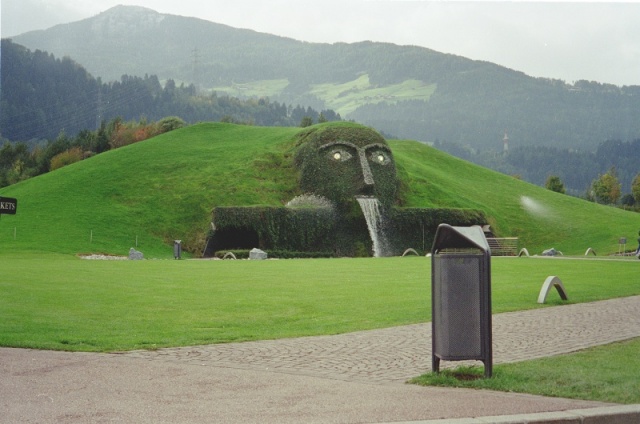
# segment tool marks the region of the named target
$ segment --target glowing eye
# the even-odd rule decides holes
[[[390,158],[389,157],[385,152],[381,151],[374,151],[370,156],[370,160],[374,163],[382,165],[386,165],[390,162]]]
[[[333,160],[343,162],[348,160],[352,158],[352,155],[348,152],[344,150],[340,149],[336,150],[331,151],[330,156]]]

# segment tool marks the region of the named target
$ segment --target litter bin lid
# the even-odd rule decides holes
[[[476,248],[486,252],[490,252],[490,248],[483,231],[480,226],[462,227],[457,227],[446,224],[440,224],[437,229],[433,244],[432,253],[434,253],[438,250],[449,248]]]

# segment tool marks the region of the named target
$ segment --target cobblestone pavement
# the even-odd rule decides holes
[[[318,377],[347,381],[374,383],[402,382],[431,370],[431,324],[418,324],[337,335],[188,347],[128,352],[117,355],[161,361],[274,372]],[[557,355],[640,336],[640,296],[630,297],[596,302],[550,307],[526,311],[493,315],[493,364],[513,362]],[[442,366],[458,366],[460,362],[443,362]]]

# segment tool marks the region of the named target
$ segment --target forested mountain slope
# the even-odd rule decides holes
[[[155,121],[168,116],[177,116],[189,123],[221,120],[266,126],[297,126],[305,115],[317,122],[321,111],[327,121],[340,120],[339,116],[330,110],[318,111],[309,108],[293,107],[266,99],[242,99],[214,93],[198,95],[195,85],[177,84],[171,79],[161,83],[156,75],[133,76],[125,74],[115,81],[105,82],[90,75],[85,68],[68,57],[60,59],[45,51],[32,51],[9,40],[2,40],[2,94],[0,106],[0,136],[13,141],[52,139],[63,131],[69,136],[74,136],[80,131],[98,129],[102,122],[114,119]]]
[[[218,24],[198,19],[162,14],[140,7],[118,6],[92,18],[14,37],[14,41],[33,49],[45,50],[61,57],[68,55],[87,68],[92,75],[111,81],[123,75],[157,75],[162,80],[170,79],[195,85],[199,89],[234,90],[249,96],[267,94],[270,99],[290,104],[348,111],[345,117],[374,127],[389,134],[425,141],[459,144],[486,151],[501,151],[504,132],[508,132],[511,143],[524,146],[539,145],[591,150],[608,139],[630,140],[640,137],[640,86],[620,87],[596,82],[580,81],[573,83],[533,77],[491,63],[476,61],[419,47],[370,42],[325,44],[308,43]]]

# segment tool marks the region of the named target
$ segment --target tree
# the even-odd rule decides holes
[[[558,176],[550,175],[547,179],[545,183],[545,187],[550,190],[556,192],[564,194],[566,193],[566,190],[564,185],[560,178]]]
[[[634,206],[636,202],[632,194],[625,194],[621,199],[621,204],[626,207],[632,207]]]
[[[617,177],[615,167],[612,167],[607,173],[599,175],[597,179],[593,181],[591,188],[594,197],[597,202],[605,204],[616,204],[621,195],[621,184]]]
[[[307,127],[313,125],[313,119],[309,116],[305,116],[301,119],[300,126],[301,127]]]
[[[54,156],[51,160],[50,166],[50,170],[52,171],[79,161],[83,159],[83,153],[82,149],[78,145],[64,152],[58,154]]]
[[[633,180],[632,183],[631,187],[631,191],[636,203],[640,204],[640,174],[637,174]]]
[[[175,116],[169,116],[171,117],[166,117],[160,120],[156,124],[158,133],[162,134],[170,131],[184,127],[187,123],[179,117]]]

